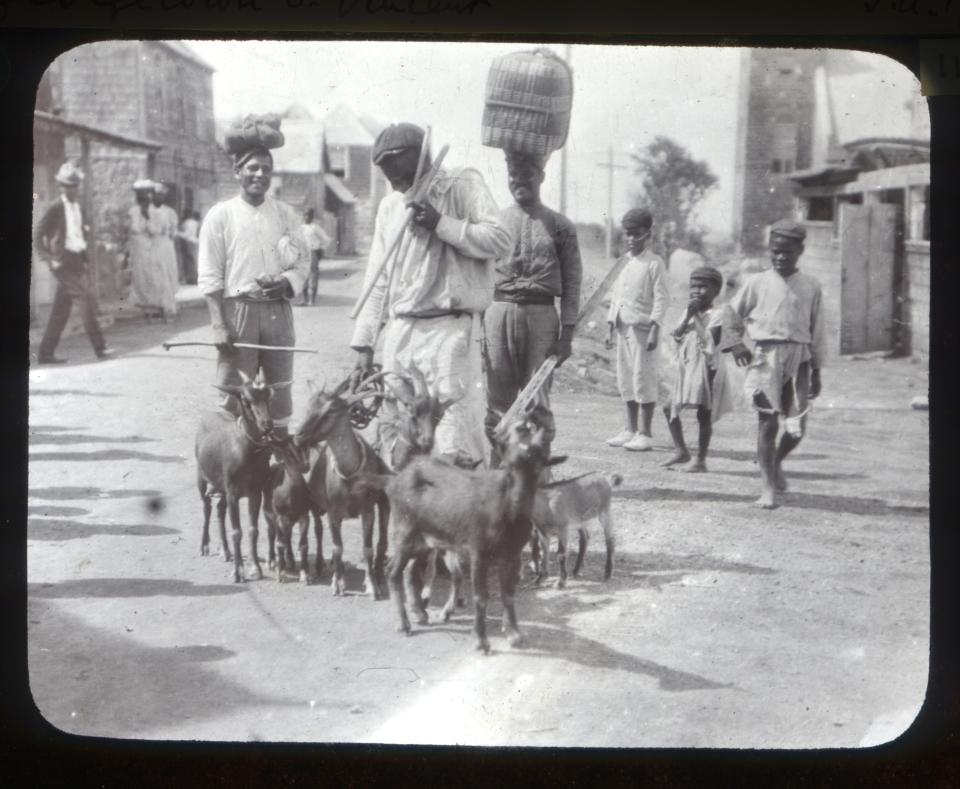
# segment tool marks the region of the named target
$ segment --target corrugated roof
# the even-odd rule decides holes
[[[156,42],[183,57],[211,72],[217,71],[216,69],[204,60],[190,47],[184,41],[168,40],[162,40]]]
[[[338,105],[324,117],[323,122],[328,146],[365,146],[372,147],[376,136],[352,110],[344,105]]]
[[[281,123],[281,130],[285,138],[285,143],[282,147],[272,150],[275,172],[298,173],[318,173],[322,171],[322,159],[323,125],[317,120],[286,120]]]

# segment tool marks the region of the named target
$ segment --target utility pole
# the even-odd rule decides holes
[[[567,167],[568,163],[567,154],[567,146],[566,142],[561,150],[560,173],[560,191],[559,210],[560,214],[566,216],[567,210]],[[565,47],[565,59],[568,65],[570,64],[572,55],[572,45],[568,43]]]
[[[608,155],[607,162],[598,163],[597,166],[608,168],[608,192],[607,215],[605,239],[605,256],[608,260],[611,256],[612,250],[613,219],[612,216],[613,207],[614,173],[614,169],[627,169],[625,165],[618,165],[614,164],[614,151],[612,145],[608,149]]]

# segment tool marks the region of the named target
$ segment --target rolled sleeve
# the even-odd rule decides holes
[[[499,209],[479,173],[467,170],[461,173],[453,187],[456,191],[456,202],[464,208],[465,219],[459,219],[446,215],[442,215],[434,232],[440,239],[454,247],[465,256],[484,261],[501,257],[511,251],[513,244],[512,238],[501,218]]]
[[[208,214],[200,229],[198,244],[198,288],[203,295],[225,290],[226,249],[223,232],[223,224],[220,211],[214,208]]]

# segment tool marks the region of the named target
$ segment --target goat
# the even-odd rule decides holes
[[[272,448],[277,462],[270,464],[269,478],[264,490],[263,509],[269,525],[270,545],[269,565],[276,568],[278,581],[282,583],[285,571],[296,572],[297,566],[293,556],[291,541],[293,524],[299,522],[300,526],[299,551],[300,555],[300,568],[299,579],[301,583],[309,583],[308,546],[309,520],[312,512],[317,549],[315,574],[318,578],[323,567],[321,506],[311,493],[304,476],[310,470],[309,453],[298,449],[291,438],[287,437]],[[275,538],[279,535],[280,539],[279,555],[275,557],[274,548]]]
[[[360,517],[363,531],[363,549],[366,566],[364,592],[380,600],[382,596],[381,583],[386,557],[389,503],[384,493],[356,483],[362,474],[387,474],[388,468],[366,441],[356,433],[350,423],[349,414],[351,405],[371,395],[363,386],[373,379],[368,378],[356,393],[344,396],[352,380],[349,376],[329,393],[323,387],[312,394],[308,402],[308,411],[295,437],[296,444],[301,447],[325,443],[310,471],[307,484],[315,498],[324,503],[332,539],[334,571],[331,586],[335,595],[342,595],[345,590],[341,525],[344,518]],[[372,547],[375,510],[379,528],[376,558]]]
[[[610,513],[612,489],[622,483],[622,477],[616,473],[604,476],[592,472],[575,478],[540,485],[535,496],[533,522],[540,544],[540,559],[537,569],[537,585],[548,576],[550,536],[556,535],[558,539],[557,555],[560,573],[557,588],[564,588],[566,581],[566,556],[569,528],[572,524],[578,525],[579,545],[573,575],[577,576],[582,565],[588,538],[584,522],[596,517],[602,526],[606,545],[606,562],[603,580],[608,580],[612,574],[614,547],[613,525]]]
[[[245,581],[242,569],[241,541],[242,537],[239,510],[239,499],[247,498],[250,523],[250,547],[251,561],[259,579],[263,576],[257,551],[258,521],[264,484],[267,478],[270,446],[273,439],[273,423],[268,410],[269,402],[275,390],[291,385],[291,381],[269,385],[251,379],[241,371],[242,385],[213,385],[221,391],[235,396],[240,406],[240,416],[235,419],[221,411],[204,413],[195,440],[195,456],[197,460],[197,482],[204,513],[201,554],[209,555],[209,524],[212,506],[211,499],[214,492],[220,493],[217,509],[220,535],[226,561],[234,560],[234,582]],[[226,539],[224,514],[229,511],[234,549],[232,558]]]
[[[468,553],[474,594],[477,648],[487,654],[491,648],[486,634],[487,572],[490,563],[498,561],[501,594],[504,610],[502,627],[510,646],[519,646],[523,642],[517,626],[514,598],[519,572],[521,552],[531,534],[531,521],[537,477],[544,466],[561,463],[564,457],[547,458],[543,428],[521,420],[495,437],[504,462],[502,468],[494,471],[468,471],[438,458],[417,457],[394,477],[366,475],[367,482],[376,489],[384,489],[389,499],[393,516],[391,527],[392,556],[388,568],[388,581],[400,621],[399,632],[409,633],[411,629],[406,610],[402,580],[408,560],[430,548],[440,548],[454,553],[463,550]],[[460,582],[458,569],[454,579],[455,595]],[[444,618],[449,618],[450,611],[445,609]]]

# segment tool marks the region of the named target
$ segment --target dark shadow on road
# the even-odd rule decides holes
[[[756,500],[756,494],[752,495],[733,494],[727,493],[687,489],[659,488],[644,488],[640,489],[615,489],[612,496],[616,499],[625,499],[645,501],[702,501],[711,502],[715,501],[748,503]]]
[[[47,444],[56,445],[66,445],[96,443],[121,444],[128,443],[141,443],[152,442],[157,440],[140,436],[119,436],[115,437],[83,434],[75,435],[61,433],[49,435],[44,432],[35,431],[31,430],[28,440],[29,445]]]
[[[61,487],[32,488],[28,490],[28,498],[46,500],[73,500],[135,498],[139,497],[150,498],[160,496],[161,492],[157,490],[145,489],[116,489],[108,490],[92,487],[65,486]]]
[[[50,517],[74,517],[89,514],[90,510],[84,508],[54,505],[30,505],[27,510],[27,515],[36,515]]]
[[[222,647],[186,644],[178,647],[147,647],[69,615],[47,603],[31,599],[28,613],[31,623],[29,645],[30,690],[41,714],[53,725],[65,731],[84,735],[126,738],[142,737],[153,729],[191,723],[228,714],[249,706],[282,711],[304,706],[304,701],[258,693],[254,685],[244,686],[225,678],[215,666],[207,667],[202,664],[232,658],[235,653]]]
[[[110,392],[95,392],[87,390],[69,389],[37,389],[31,388],[29,391],[29,397],[38,396],[70,396],[93,397],[117,397],[122,396],[118,393]]]
[[[185,463],[186,459],[178,456],[162,455],[137,451],[116,449],[118,450],[99,450],[88,452],[35,452],[28,455],[28,462],[53,461],[91,461],[95,462],[121,460],[140,460],[164,463]]]
[[[56,599],[133,597],[168,596],[213,596],[244,593],[246,587],[242,584],[197,585],[192,582],[170,579],[115,578],[88,578],[62,581],[57,583],[28,583],[28,597]]]
[[[866,475],[859,473],[836,473],[816,472],[799,470],[795,471],[787,467],[784,469],[788,482],[792,479],[798,479],[818,481],[826,481],[852,479],[866,479]],[[718,475],[742,477],[759,480],[759,472],[755,471],[710,471]]]
[[[86,427],[59,426],[55,425],[41,425],[31,424],[28,426],[30,432],[48,433],[71,432],[86,430]]]
[[[710,457],[715,457],[735,461],[756,462],[757,457],[755,451],[711,449],[708,455],[708,462]],[[790,460],[822,460],[828,458],[828,455],[814,453],[794,452],[790,454]]]
[[[149,524],[114,524],[88,523],[66,520],[49,520],[30,518],[27,525],[27,540],[57,541],[87,538],[98,535],[158,536],[181,534],[179,529]]]

